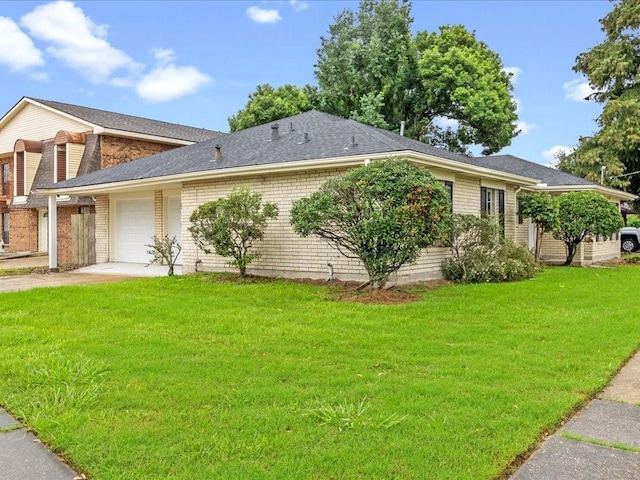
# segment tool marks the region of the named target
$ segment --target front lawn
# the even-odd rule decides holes
[[[640,291],[640,269],[626,266],[607,269],[550,268],[531,281],[510,284],[453,286],[425,292],[420,302],[400,305],[369,305],[332,302],[326,287],[277,281],[248,283],[218,282],[208,275],[134,280],[124,282],[0,294],[0,403],[17,415],[91,479],[369,479],[490,479],[504,473],[507,466],[607,383],[624,361],[640,346],[640,322],[630,294]]]

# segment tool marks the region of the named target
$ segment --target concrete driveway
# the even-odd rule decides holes
[[[30,274],[0,277],[0,292],[20,291],[34,288],[53,287],[80,284],[114,282],[137,277],[144,277],[163,276],[167,275],[168,267],[160,265],[130,264],[122,263],[106,263],[81,268],[73,271],[53,273],[34,273]],[[46,256],[35,256],[11,259],[0,259],[0,270],[12,268],[39,267],[47,268],[48,260]],[[181,269],[176,268],[176,274],[181,273]]]

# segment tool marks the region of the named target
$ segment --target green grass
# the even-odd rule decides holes
[[[0,294],[0,402],[92,479],[352,479],[369,478],[489,479],[505,473],[510,463],[602,388],[640,344],[640,323],[629,293],[640,290],[640,269],[626,266],[608,269],[550,268],[531,281],[510,284],[454,286],[424,292],[421,302],[402,305],[370,305],[331,302],[328,288],[280,281],[244,283],[218,282],[207,276],[131,280],[124,282]]]

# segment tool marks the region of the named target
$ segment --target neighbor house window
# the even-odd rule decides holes
[[[21,152],[16,152],[14,160],[15,164],[15,196],[25,196],[25,151]]]
[[[4,196],[8,196],[9,194],[9,179],[10,165],[7,163],[3,164],[2,163],[1,176],[2,176],[1,181],[1,189],[2,189],[0,194]]]
[[[505,229],[505,191],[501,189],[488,188],[486,187],[481,187],[481,214],[486,217],[495,219],[499,222],[503,236]]]
[[[9,237],[10,217],[9,212],[4,212],[2,215],[2,239],[5,245],[9,245]]]

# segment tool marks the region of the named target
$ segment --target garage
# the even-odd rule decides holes
[[[114,216],[114,232],[113,261],[135,263],[149,263],[151,257],[146,251],[150,248],[145,245],[152,243],[152,238],[154,234],[154,204],[152,198],[140,198],[115,200],[114,205],[115,209]]]

